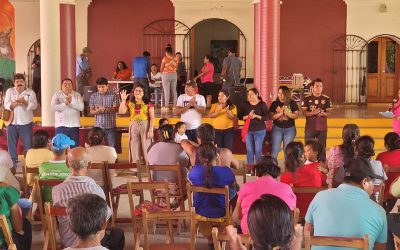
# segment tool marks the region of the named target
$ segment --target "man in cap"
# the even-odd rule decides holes
[[[84,86],[88,86],[89,84],[89,80],[92,74],[91,69],[88,58],[90,54],[92,51],[87,47],[83,47],[82,52],[78,57],[76,63],[76,75],[78,88],[77,88],[82,97],[84,93]]]
[[[370,249],[384,249],[387,239],[387,224],[385,211],[380,205],[373,201],[370,197],[374,189],[374,179],[381,179],[382,177],[375,175],[370,164],[369,160],[362,158],[354,158],[346,164],[345,182],[338,187],[318,192],[310,205],[306,214],[305,221],[304,231],[310,231],[313,235],[318,236],[355,237],[362,239],[366,233],[369,237]],[[318,247],[318,249],[335,249],[330,247]]]

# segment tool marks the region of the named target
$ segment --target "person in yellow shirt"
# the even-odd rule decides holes
[[[237,109],[235,105],[233,105],[229,98],[230,96],[226,90],[221,90],[218,94],[218,103],[212,104],[208,117],[214,118],[212,124],[215,129],[215,142],[219,148],[227,148],[231,150],[233,146],[234,132],[234,125],[237,119]]]

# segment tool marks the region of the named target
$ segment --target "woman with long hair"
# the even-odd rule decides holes
[[[295,101],[292,100],[291,95],[289,88],[285,86],[281,86],[278,90],[278,95],[276,100],[272,102],[269,110],[271,119],[273,120],[272,135],[272,146],[271,155],[276,158],[280,150],[281,143],[283,142],[283,152],[287,145],[295,139],[296,133],[295,121],[298,117],[299,109]]]
[[[215,130],[215,142],[219,148],[227,148],[231,150],[233,146],[234,132],[234,123],[237,119],[237,109],[235,105],[233,105],[229,98],[230,96],[226,90],[220,90],[218,96],[218,103],[212,104],[211,109],[207,117],[213,118],[213,126]]]
[[[121,100],[119,108],[119,114],[125,114],[129,110],[130,115],[129,136],[129,161],[134,163],[139,162],[146,164],[148,163],[147,151],[153,136],[154,113],[154,109],[153,105],[144,95],[144,87],[139,84],[135,84],[133,88],[133,96],[132,100],[128,100],[128,95],[125,90],[121,91],[120,96],[121,96]]]
[[[128,68],[125,62],[123,61],[118,61],[117,64],[116,68],[113,74],[112,79],[115,80],[127,81],[131,80],[132,76],[132,70]]]
[[[242,107],[241,112],[241,119],[245,121],[250,118],[250,120],[247,133],[245,139],[246,143],[247,159],[247,164],[253,164],[255,160],[257,162],[260,158],[262,154],[263,143],[266,133],[266,127],[265,123],[268,118],[268,108],[266,104],[260,96],[259,91],[255,88],[251,88],[253,89],[248,90],[247,97],[247,101]]]
[[[386,134],[384,138],[384,142],[386,150],[385,152],[381,152],[377,157],[377,160],[381,160],[382,164],[387,165],[393,167],[400,166],[400,137],[397,133],[393,132],[390,132]]]
[[[179,63],[177,58],[173,53],[173,51],[171,45],[167,45],[166,49],[165,50],[165,55],[162,60],[161,64],[160,71],[162,74],[162,85],[164,93],[165,101],[165,107],[162,108],[162,112],[166,112],[169,106],[171,100],[170,99],[170,93],[172,93],[173,97],[173,106],[175,106],[176,105],[177,97],[176,87],[177,83],[177,71],[178,63]]]

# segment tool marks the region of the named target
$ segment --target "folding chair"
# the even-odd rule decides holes
[[[310,232],[305,230],[304,234],[305,250],[311,250],[311,246],[322,246],[341,247],[354,248],[358,249],[369,250],[369,241],[368,236],[366,233],[363,238],[341,237],[319,236],[310,236]]]
[[[45,232],[44,245],[43,250],[57,250],[56,233],[57,224],[55,220],[57,216],[67,216],[66,209],[65,207],[54,207],[48,202],[46,202],[44,208],[45,206],[46,223],[47,227],[47,231]]]
[[[108,183],[107,173],[106,168],[106,163],[108,162],[94,163],[91,162],[89,165],[88,170],[93,170],[101,172],[103,182],[103,186],[102,187],[106,197],[107,204],[111,207],[110,196],[107,183]]]
[[[305,218],[308,208],[311,202],[317,193],[319,192],[327,189],[327,187],[295,187],[294,186],[293,191],[297,198],[297,207],[299,210],[299,218],[301,219]]]
[[[158,209],[166,211],[170,211],[170,198],[168,190],[169,190],[167,182],[130,182],[128,181],[127,185],[127,189],[130,208],[131,222],[133,226],[134,237],[135,241],[135,249],[139,248],[140,240],[140,236],[142,224],[142,215],[136,215],[136,205],[145,204],[144,203],[144,190],[148,190],[151,193],[153,193],[155,189],[162,189],[166,190],[165,199],[166,197],[166,207],[162,208],[156,207]],[[172,225],[169,223],[167,223],[169,228],[167,232],[172,232]],[[135,196],[139,196],[139,203],[137,204],[135,202]],[[156,195],[154,199],[157,199]]]
[[[144,236],[144,249],[147,250],[194,250],[195,248],[196,230],[196,226],[194,209],[193,208],[189,211],[178,211],[148,212],[147,210],[143,210],[142,222],[143,226]],[[174,220],[183,220],[188,218],[190,221],[190,243],[174,243],[173,234],[172,230],[168,234],[170,238],[169,240],[170,244],[160,244],[150,245],[148,238],[149,228],[148,221],[167,220],[169,221]]]
[[[9,228],[5,215],[0,215],[0,227],[2,231],[6,242],[8,246],[8,250],[17,250],[17,248],[13,241],[12,236],[12,234]]]
[[[214,247],[215,250],[224,250],[226,249],[226,245],[230,240],[230,238],[225,234],[220,234],[218,228],[216,227],[215,226],[212,230],[212,236]],[[247,235],[240,234],[239,236],[240,236],[242,242],[248,250],[249,249],[252,244],[252,242],[249,236]]]
[[[28,174],[34,175],[38,176],[39,174],[39,167],[35,168],[28,168],[25,163],[22,167],[23,178],[25,183],[24,187],[23,188],[24,194],[26,198],[30,198],[28,196],[29,192],[29,188],[33,188],[33,185],[28,185]]]

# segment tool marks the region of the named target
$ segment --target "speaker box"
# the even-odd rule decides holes
[[[245,86],[232,86],[234,87],[229,87],[228,90],[230,97],[231,102],[239,109],[240,109],[242,105],[246,102],[247,98],[247,90]]]

